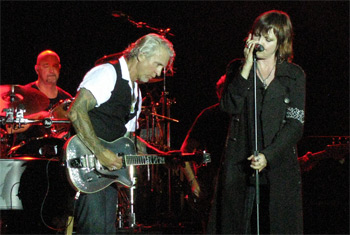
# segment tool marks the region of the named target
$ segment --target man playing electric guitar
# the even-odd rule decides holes
[[[162,36],[155,34],[149,34],[142,37],[125,49],[118,61],[99,65],[91,69],[85,76],[82,82],[78,88],[78,92],[68,114],[69,119],[70,119],[78,137],[97,158],[100,163],[110,171],[119,170],[122,166],[122,158],[117,156],[114,152],[102,145],[100,139],[111,142],[123,136],[126,132],[125,124],[130,120],[138,116],[141,110],[142,97],[137,83],[146,83],[157,76],[160,76],[163,70],[167,69],[172,71],[173,63],[175,56],[172,43]],[[78,234],[116,234],[115,224],[116,218],[117,189],[111,185],[100,191],[90,194],[83,194],[78,198],[76,207],[77,231]]]

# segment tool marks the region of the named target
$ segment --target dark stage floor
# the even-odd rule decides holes
[[[304,185],[304,230],[305,234],[349,234],[349,191],[348,166],[333,160],[330,160],[303,175]],[[135,209],[136,219],[136,227],[132,229],[128,227],[127,217],[120,225],[118,231],[122,234],[202,234],[201,224],[199,220],[200,216],[194,208],[192,203],[185,199],[181,202],[180,197],[173,197],[171,207],[166,203],[167,199],[167,194],[161,195],[150,194],[142,197],[143,202],[139,204],[136,199]],[[0,234],[64,234],[66,231],[56,231],[48,228],[42,223],[37,211],[29,212],[22,210],[1,210],[1,217]],[[56,225],[64,227],[66,222],[57,219],[53,220]],[[264,231],[264,224],[261,224],[261,231]],[[119,223],[117,220],[116,224],[118,228]],[[185,196],[185,194],[181,193],[179,195]],[[261,216],[264,211],[260,211]],[[164,203],[156,203],[162,201]]]

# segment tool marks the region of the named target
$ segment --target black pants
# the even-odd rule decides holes
[[[116,234],[116,214],[118,199],[118,195],[116,187],[112,185],[98,192],[91,194],[81,194],[77,202],[76,214],[77,224],[77,234]]]

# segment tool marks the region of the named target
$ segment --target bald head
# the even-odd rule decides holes
[[[56,52],[50,50],[46,50],[42,52],[38,55],[36,64],[38,65],[42,59],[48,56],[55,56],[60,64],[60,58]]]
[[[35,66],[35,70],[38,75],[38,81],[42,84],[52,85],[56,85],[57,80],[58,80],[61,67],[60,60],[59,56],[54,52],[50,50],[45,50],[39,54],[37,58],[37,62]]]

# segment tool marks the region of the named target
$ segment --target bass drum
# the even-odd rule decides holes
[[[48,137],[39,137],[31,139],[29,141],[25,142],[24,141],[18,145],[11,148],[8,155],[10,157],[17,157],[28,156],[42,158],[56,158],[61,159],[62,157],[65,140],[56,138]]]
[[[50,117],[54,119],[58,119],[62,121],[66,121],[69,123],[57,123],[52,124],[51,131],[51,137],[64,139],[67,140],[69,136],[69,132],[71,127],[71,124],[67,116],[69,107],[71,104],[74,98],[70,99],[63,100],[54,105],[52,109],[50,111]]]

